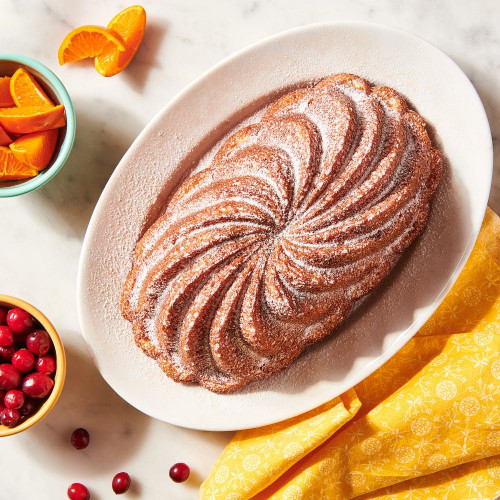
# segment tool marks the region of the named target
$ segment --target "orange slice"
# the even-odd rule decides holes
[[[11,107],[15,105],[10,92],[10,77],[2,77],[0,80],[0,107]]]
[[[0,109],[0,124],[7,132],[19,134],[36,132],[58,127],[63,123],[62,119],[64,114],[64,106],[60,105],[54,107],[32,106],[9,108],[4,108]]]
[[[39,171],[47,167],[54,153],[59,133],[57,129],[53,129],[45,131],[32,133],[24,135],[10,144],[9,148],[15,156],[17,160]]]
[[[0,147],[0,181],[25,179],[36,176],[39,173],[34,169],[18,161],[8,147]]]
[[[72,31],[66,36],[61,45],[58,52],[58,58],[60,65],[81,60],[87,58],[93,58],[104,53],[111,53],[115,50],[120,51],[125,51],[125,45],[118,35],[105,28],[98,26],[82,26]]]
[[[12,140],[9,136],[3,129],[4,128],[0,127],[0,146],[5,146],[9,145],[12,141]]]
[[[54,105],[34,77],[24,69],[20,67],[10,79],[10,93],[16,106],[52,106]]]
[[[108,29],[119,35],[125,44],[126,50],[122,52],[114,49],[109,53],[105,52],[95,58],[95,66],[98,72],[104,76],[108,77],[117,74],[127,67],[137,51],[140,44],[143,38],[146,24],[146,12],[142,6],[136,5],[127,8],[122,11],[113,18],[108,25]]]
[[[17,107],[26,106],[54,106],[54,104],[46,94],[35,78],[27,71],[21,68],[15,72],[10,81],[10,93]],[[64,118],[61,118],[60,122],[56,123],[56,127],[62,127],[66,125]]]

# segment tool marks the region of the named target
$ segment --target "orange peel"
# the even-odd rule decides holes
[[[12,141],[12,140],[8,134],[4,131],[2,127],[0,127],[0,146],[5,146],[9,145]]]
[[[10,77],[0,77],[0,107],[11,107],[15,105],[10,92]]]
[[[50,130],[28,134],[22,136],[10,144],[9,147],[17,160],[38,171],[42,170],[48,166],[54,154],[58,136],[58,129],[52,129]]]
[[[64,105],[49,107],[45,106],[32,106],[9,108],[0,108],[0,124],[6,132],[14,134],[21,134],[42,131],[62,126],[66,123],[63,119],[64,115]]]
[[[125,9],[116,15],[110,22],[107,27],[111,31],[119,36],[124,42],[126,49],[125,51],[119,51],[115,49],[109,52],[105,52],[95,57],[95,67],[100,74],[107,77],[112,76],[120,72],[127,67],[135,55],[142,41],[144,35],[146,24],[146,13],[144,8],[138,4]]]

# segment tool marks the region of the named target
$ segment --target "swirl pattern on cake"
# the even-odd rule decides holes
[[[392,88],[369,85],[364,79],[347,73],[330,76],[312,87],[299,89],[283,96],[268,107],[259,122],[237,130],[219,149],[209,167],[190,176],[178,189],[159,218],[138,242],[122,296],[122,315],[132,323],[136,342],[174,381],[199,384],[214,392],[229,392],[255,380],[267,377],[287,367],[306,347],[330,334],[343,321],[356,301],[373,290],[387,274],[403,250],[420,234],[427,222],[431,200],[441,176],[442,156],[432,145],[425,128],[425,122]]]

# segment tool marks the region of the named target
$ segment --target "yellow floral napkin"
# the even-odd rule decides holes
[[[453,500],[495,498],[500,492],[500,219],[488,208],[476,246],[457,282],[434,314],[411,341],[377,371],[345,394],[310,412],[277,424],[237,432],[200,488],[200,498],[217,500],[274,499],[292,500],[307,499],[442,499]]]

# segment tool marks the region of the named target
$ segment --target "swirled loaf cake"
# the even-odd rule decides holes
[[[348,314],[355,302],[373,290],[386,275],[402,251],[418,236],[427,223],[431,200],[441,175],[442,155],[431,145],[423,118],[409,107],[394,89],[379,86],[373,87],[362,78],[348,74],[336,74],[311,87],[296,90],[271,103],[258,122],[239,129],[223,143],[208,167],[193,174],[178,188],[163,213],[138,242],[122,297],[122,315],[132,323],[136,342],[174,381],[199,384],[214,392],[228,392],[286,368],[304,348],[332,333]]]

